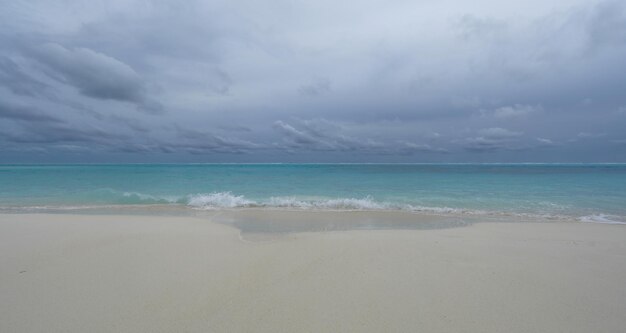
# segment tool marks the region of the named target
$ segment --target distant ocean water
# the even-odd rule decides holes
[[[585,222],[614,223],[626,223],[626,164],[178,164],[121,164],[117,165],[0,165],[0,211],[21,212],[99,208],[120,209],[131,206],[147,206],[156,205],[175,208],[203,209],[244,208],[323,210],[403,210],[417,213],[469,215],[512,216],[527,216],[554,219],[573,219]]]

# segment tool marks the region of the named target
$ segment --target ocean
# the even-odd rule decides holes
[[[560,219],[604,223],[626,223],[626,164],[107,164],[103,165],[0,165],[0,212],[70,211],[75,210],[104,209],[119,210],[130,207],[154,207],[197,210],[234,209],[345,210],[405,211],[415,213],[463,216],[520,216],[544,219]]]

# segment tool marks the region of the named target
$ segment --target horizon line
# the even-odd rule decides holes
[[[41,163],[30,163],[0,162],[0,166],[8,166],[13,165],[18,166],[22,166],[71,165],[626,165],[626,162],[97,162],[91,163],[87,162],[49,163],[45,162]]]

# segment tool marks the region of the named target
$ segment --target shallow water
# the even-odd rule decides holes
[[[0,211],[18,212],[92,210],[90,211],[159,207],[156,211],[201,210],[257,208],[268,209],[328,211],[360,210],[375,211],[401,211],[453,217],[461,216],[506,217],[579,220],[584,222],[615,223],[626,223],[626,165],[622,164],[192,164],[170,165],[148,164],[120,165],[0,165]]]

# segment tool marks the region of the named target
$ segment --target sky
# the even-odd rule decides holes
[[[261,1],[245,0],[215,1],[125,0],[90,1],[0,0],[0,163],[313,162],[626,162],[626,2],[614,0],[590,1],[494,1],[399,0],[329,1]]]

